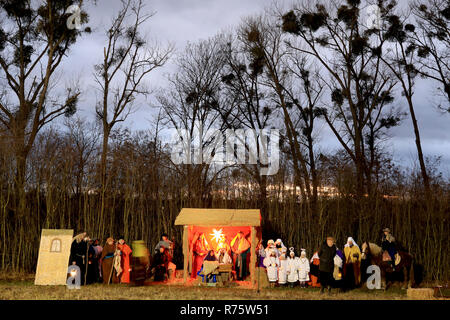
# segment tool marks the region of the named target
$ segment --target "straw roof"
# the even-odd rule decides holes
[[[175,221],[175,225],[185,225],[208,226],[260,226],[261,222],[260,209],[244,209],[240,210],[232,209],[214,209],[192,208],[182,208]]]

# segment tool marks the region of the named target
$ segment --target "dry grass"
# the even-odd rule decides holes
[[[168,285],[163,284],[137,287],[122,285],[108,285],[96,284],[83,287],[79,290],[70,290],[63,286],[35,286],[32,280],[5,280],[0,280],[0,300],[7,300],[82,300],[86,299],[111,300],[206,300],[214,299],[229,300],[238,300],[242,299],[249,300],[257,299],[266,300],[314,300],[318,299],[349,300],[401,300],[408,299],[406,291],[394,288],[386,292],[380,291],[370,291],[366,289],[359,289],[344,293],[334,292],[330,295],[320,295],[319,289],[281,288],[265,289],[258,292],[249,289],[237,288],[200,287],[196,286]]]

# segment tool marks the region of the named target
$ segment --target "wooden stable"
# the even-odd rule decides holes
[[[222,229],[224,233],[230,236],[236,234],[239,230],[246,234],[250,233],[249,241],[251,245],[250,252],[250,260],[249,267],[252,285],[256,283],[256,247],[261,238],[261,217],[259,209],[245,209],[240,210],[232,209],[214,209],[192,208],[183,208],[180,212],[175,221],[175,225],[183,226],[183,244],[184,266],[183,278],[185,283],[189,274],[191,274],[193,261],[193,242],[194,234],[201,232],[208,235],[213,229]]]

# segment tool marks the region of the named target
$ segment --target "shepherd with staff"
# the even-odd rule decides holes
[[[107,239],[106,244],[103,249],[101,258],[102,262],[102,266],[103,282],[105,284],[109,284],[112,276],[112,283],[119,283],[117,275],[114,271],[113,273],[114,266],[114,262],[116,259],[116,252],[117,250],[114,241],[111,237]],[[119,267],[120,265],[120,255],[119,257]]]

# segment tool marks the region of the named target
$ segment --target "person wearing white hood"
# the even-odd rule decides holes
[[[283,286],[286,284],[287,280],[287,263],[288,263],[286,254],[287,250],[286,248],[282,248],[281,253],[280,257],[279,255],[280,266],[278,272],[278,284]]]
[[[265,250],[265,256],[268,257],[270,256],[271,250],[275,249],[275,244],[274,240],[271,239],[267,241],[267,247],[263,250]],[[278,251],[276,251],[276,255],[278,258]]]
[[[271,286],[272,287],[274,287],[278,279],[278,268],[280,264],[280,262],[276,255],[276,251],[277,250],[273,249],[270,251],[270,255],[266,256],[266,257],[263,262],[266,268],[268,279]]]
[[[302,288],[306,287],[306,283],[310,280],[309,276],[310,268],[310,264],[309,260],[306,256],[306,251],[307,250],[303,249],[301,251],[301,255],[299,259],[299,263],[298,276],[300,284]]]
[[[281,239],[277,239],[275,242],[275,246],[277,250],[277,254],[278,258],[282,253],[283,248],[284,249],[287,250],[287,248],[283,243]]]
[[[361,252],[359,247],[352,237],[348,237],[347,242],[344,248],[345,261],[344,270],[344,274],[345,282],[347,289],[352,289],[359,286],[361,278],[360,272],[361,256]]]
[[[298,273],[300,264],[299,259],[299,258],[295,256],[294,248],[293,247],[289,248],[290,251],[289,256],[287,260],[287,279],[290,285],[290,287],[294,287],[295,284],[298,280]]]

